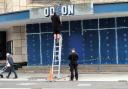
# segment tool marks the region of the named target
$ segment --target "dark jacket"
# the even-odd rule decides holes
[[[8,61],[11,66],[15,65],[14,64],[12,56],[9,55],[7,58]]]
[[[77,64],[78,56],[78,54],[76,53],[71,53],[69,56],[70,64]]]
[[[53,29],[54,33],[60,33],[60,26],[61,24],[60,19],[58,15],[55,14],[51,17]]]

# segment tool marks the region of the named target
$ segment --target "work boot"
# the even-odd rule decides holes
[[[8,78],[10,77],[6,76],[7,79],[10,79]]]
[[[1,78],[3,78],[3,76],[4,75],[0,74]]]
[[[17,79],[19,77],[15,77],[12,79]]]

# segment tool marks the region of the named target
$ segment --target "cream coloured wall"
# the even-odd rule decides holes
[[[0,12],[3,13],[4,13],[5,9],[5,3],[4,5],[5,1],[6,0],[0,0]]]
[[[91,0],[95,3],[108,3],[121,2],[128,2],[128,0]]]
[[[26,0],[6,0],[6,10],[7,12],[18,11],[27,9],[26,6],[27,2],[26,4]]]
[[[128,0],[69,0],[73,3],[84,3],[88,2],[99,3],[106,3],[119,2],[128,2]]]
[[[15,26],[13,27],[12,27],[7,30],[6,29],[7,37],[7,41],[12,40],[13,40],[13,54],[14,62],[16,63],[23,62],[27,62],[27,48],[26,37],[25,33],[26,34],[25,30],[25,26]]]

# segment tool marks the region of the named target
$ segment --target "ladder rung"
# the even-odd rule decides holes
[[[53,59],[55,60],[59,60],[59,57],[57,56]]]
[[[55,63],[53,63],[53,67],[58,67],[59,66],[57,62],[57,64]]]
[[[59,55],[54,55],[55,57],[59,57]]]
[[[59,62],[59,60],[54,60],[54,62]]]
[[[59,55],[54,55],[54,57],[59,57]]]
[[[59,60],[58,58],[58,60],[54,60],[54,64],[55,63],[57,62],[58,64]]]
[[[54,56],[59,56],[59,54],[54,54]]]
[[[55,64],[59,62],[59,60],[57,60],[53,62],[55,63]]]
[[[57,58],[54,58],[54,61],[59,60],[59,57],[55,57]]]
[[[60,46],[56,46],[56,48],[62,47]]]
[[[54,57],[54,61],[59,60],[59,57]]]
[[[54,51],[54,53],[56,52],[60,52],[58,51]]]
[[[58,51],[53,51],[56,52],[60,52]]]
[[[54,58],[54,62],[57,61],[59,61],[59,59]]]
[[[59,61],[59,59],[54,59],[54,63],[56,61]]]
[[[58,65],[53,65],[53,67],[56,67],[60,65]]]
[[[52,70],[55,71],[60,71],[58,70]]]
[[[62,47],[60,46],[54,46],[57,47]]]

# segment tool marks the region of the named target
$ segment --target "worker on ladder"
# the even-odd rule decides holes
[[[52,25],[54,35],[54,39],[53,52],[52,68],[52,75],[58,74],[57,75],[59,76],[56,78],[60,78],[60,72],[61,62],[61,58],[62,44],[62,37],[60,33],[61,33],[60,30],[61,23],[59,15],[57,15],[54,11],[54,15],[52,17],[51,15]]]
[[[56,41],[59,42],[60,36],[60,29],[61,23],[60,18],[54,11],[54,15],[52,16],[51,17],[53,30],[54,35],[54,39],[58,40]]]

